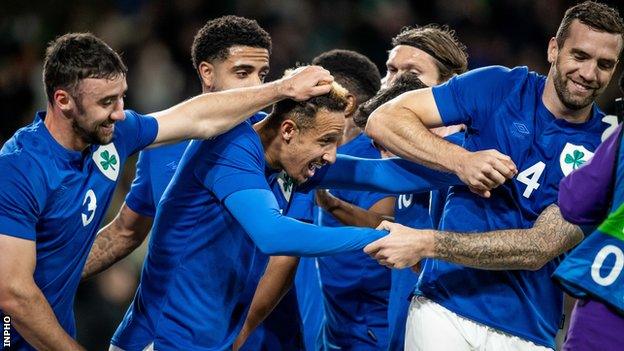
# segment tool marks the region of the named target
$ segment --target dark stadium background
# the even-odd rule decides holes
[[[29,123],[37,109],[45,109],[45,97],[41,80],[42,60],[46,43],[54,37],[69,31],[89,31],[101,37],[122,55],[129,68],[126,107],[145,113],[161,109],[198,93],[200,86],[190,60],[190,48],[194,34],[207,20],[225,14],[234,14],[256,19],[273,37],[270,80],[280,77],[283,70],[297,63],[307,63],[318,53],[333,48],[355,49],[371,58],[385,75],[385,62],[391,39],[402,27],[432,23],[447,24],[456,30],[460,40],[468,46],[470,68],[496,64],[509,66],[526,65],[537,72],[546,73],[548,68],[545,51],[549,39],[555,32],[565,9],[576,2],[560,0],[504,0],[392,1],[370,0],[351,1],[341,0],[306,1],[271,0],[223,1],[184,0],[178,1],[23,1],[5,0],[0,3],[0,146],[19,128]],[[76,300],[78,340],[90,350],[107,350],[108,341],[133,295],[139,274],[143,250],[98,277],[82,285]],[[106,222],[117,211],[133,177],[135,159],[131,159],[118,188]],[[612,101],[619,95],[614,80],[598,103],[608,113],[613,113]],[[617,7],[624,16],[624,1],[603,1]],[[614,77],[619,77],[621,64]]]

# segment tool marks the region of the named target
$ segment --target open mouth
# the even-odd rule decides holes
[[[308,163],[307,172],[308,179],[309,178],[315,175],[316,169],[318,169],[324,166],[326,164],[323,162],[311,161],[313,162]]]
[[[109,124],[104,124],[100,125],[101,129],[105,132],[107,133],[111,133],[114,129],[114,123],[107,123]]]

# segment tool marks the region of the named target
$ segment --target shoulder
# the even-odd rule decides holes
[[[4,152],[0,153],[0,184],[1,192],[16,192],[29,193],[37,196],[46,192],[48,188],[49,178],[54,175],[54,167],[53,163],[49,162],[49,158],[43,157],[37,157],[33,153],[24,151],[23,149],[16,149],[9,152]]]
[[[158,124],[155,118],[149,115],[144,115],[132,110],[124,110],[125,117],[122,121],[116,122],[115,126],[116,132],[120,132],[124,134],[129,133],[135,133],[143,128],[152,128]]]
[[[511,86],[520,81],[526,80],[530,73],[531,73],[526,66],[511,68],[503,66],[487,66],[474,69],[457,77],[471,78],[482,83],[497,83],[497,85],[502,86],[508,85]]]
[[[260,147],[261,149],[261,142],[259,136],[249,122],[244,122],[229,131],[212,139],[207,141],[208,142],[218,148],[231,146],[232,147],[238,147],[249,148],[256,150]]]
[[[24,174],[31,178],[43,177],[43,173],[52,172],[55,167],[54,158],[50,149],[38,134],[38,128],[44,128],[43,123],[36,123],[20,129],[6,142],[0,151],[0,179],[10,177],[13,171]]]
[[[228,165],[236,167],[243,164],[247,165],[254,164],[254,168],[258,167],[263,170],[264,164],[264,151],[259,137],[249,123],[245,122],[223,134],[208,140],[194,140],[189,146],[185,154],[185,158],[193,159],[195,163]]]

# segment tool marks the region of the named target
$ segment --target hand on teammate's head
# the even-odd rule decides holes
[[[331,84],[334,80],[333,76],[325,69],[319,66],[302,66],[290,72],[284,77],[279,80],[278,86],[283,97],[292,99],[298,101],[304,101],[313,97],[329,93],[331,89]]]

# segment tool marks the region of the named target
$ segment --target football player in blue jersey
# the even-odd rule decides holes
[[[209,21],[196,33],[191,50],[192,62],[199,77],[203,93],[261,85],[269,69],[269,57],[271,50],[271,39],[268,33],[258,25],[257,21],[235,16],[223,16]],[[143,242],[149,231],[159,200],[170,181],[189,141],[183,141],[178,143],[144,150],[140,153],[135,180],[115,219],[101,230],[96,238],[83,271],[83,278],[89,278],[126,256]],[[266,330],[261,327],[254,332],[260,336],[251,340],[259,348],[264,340],[275,340],[284,347],[294,349],[301,332],[296,323]],[[277,318],[284,305],[293,298],[289,295],[285,297],[270,318]],[[264,118],[266,114],[259,111],[249,119],[252,124]],[[277,264],[290,258],[275,257],[270,259]],[[293,311],[283,311],[289,317],[294,316]],[[266,346],[271,349],[275,349],[274,345]],[[276,325],[269,320],[270,327]]]
[[[143,242],[150,228],[159,200],[170,181],[187,146],[190,141],[186,140],[178,143],[144,150],[139,154],[136,177],[128,194],[115,219],[98,233],[82,273],[83,278],[88,278],[104,270],[131,252]],[[269,69],[269,55],[271,51],[271,39],[268,33],[258,25],[257,21],[235,16],[225,16],[208,21],[196,34],[191,50],[192,61],[199,77],[203,93],[227,90],[237,88],[257,86],[262,84]],[[253,124],[266,114],[260,113],[253,116]]]
[[[75,328],[72,305],[82,270],[101,220],[108,206],[120,172],[128,156],[150,145],[158,145],[188,138],[210,138],[222,133],[243,121],[256,111],[284,98],[306,99],[330,90],[329,84],[318,84],[332,81],[331,75],[320,67],[308,67],[287,78],[261,86],[201,95],[160,112],[145,116],[123,109],[127,70],[117,53],[90,33],[64,35],[51,42],[46,52],[43,79],[48,101],[46,111],[38,112],[32,124],[16,132],[0,151],[0,163],[3,171],[0,177],[0,311],[11,318],[11,347],[20,350],[44,349],[55,350],[78,350],[82,349],[73,339]]]
[[[385,349],[387,342],[387,306],[390,281],[390,271],[385,267],[379,265],[362,251],[317,258],[318,266],[322,287],[324,312],[321,339],[324,349],[339,347],[343,349]],[[380,155],[371,141],[353,121],[353,117],[359,105],[370,98],[379,90],[381,77],[377,68],[368,58],[356,52],[345,50],[332,50],[321,54],[313,59],[312,63],[328,69],[337,82],[349,89],[349,105],[345,113],[345,127],[338,152],[342,154],[371,159],[379,159]],[[390,214],[394,200],[391,195],[367,191],[338,191],[336,195],[382,214]],[[317,207],[314,224],[332,227],[342,226],[335,219],[326,213],[319,213]],[[313,192],[308,200],[313,206]],[[312,274],[311,278],[316,278],[316,274]]]
[[[321,332],[321,341],[323,349],[339,348],[344,349],[385,349],[387,342],[387,305],[390,280],[390,271],[385,267],[379,265],[362,251],[317,258],[319,274],[322,285],[324,316]],[[358,106],[369,99],[379,90],[381,77],[377,68],[368,58],[356,52],[344,50],[332,50],[315,57],[311,63],[327,68],[338,82],[344,85],[352,94],[350,107],[345,113],[345,127],[338,152],[342,154],[371,159],[379,159],[380,155],[373,145],[372,140],[363,134],[361,129],[355,125],[353,118]],[[390,214],[393,200],[391,195],[367,191],[336,190],[338,196],[349,200],[381,214]],[[342,225],[333,218],[315,208],[314,223],[322,226],[335,227]],[[313,202],[312,195],[309,200]]]
[[[323,228],[299,222],[281,214],[288,213],[293,185],[303,183],[315,174],[318,167],[335,161],[337,144],[344,129],[344,109],[348,106],[347,91],[333,82],[334,89],[328,94],[300,103],[290,100],[279,101],[267,118],[253,127],[247,122],[214,139],[190,143],[171,182],[159,204],[139,287],[133,303],[112,340],[113,346],[125,350],[142,350],[150,344],[157,350],[182,349],[230,349],[242,327],[260,277],[266,266],[269,255],[287,255],[298,256],[323,255],[356,250],[385,234],[371,229],[343,227],[339,228]],[[280,185],[286,201],[277,201],[266,180],[283,170]]]
[[[379,92],[376,96],[360,106],[353,119],[356,125],[363,128],[369,115],[380,105],[405,92],[426,87],[423,81],[436,85],[442,83],[457,74],[463,73],[467,68],[467,55],[464,47],[455,36],[454,32],[448,28],[435,25],[429,25],[421,27],[405,28],[392,41],[393,47],[386,62],[387,72],[385,79],[386,88]],[[429,192],[412,194],[402,194],[394,198],[394,206],[390,212],[384,215],[376,211],[366,211],[353,203],[346,202],[325,191],[317,191],[317,200],[324,209],[345,225],[376,227],[388,216],[393,217],[396,221],[414,228],[437,228],[437,220],[430,217],[430,207],[433,214],[441,212],[446,198],[446,188],[432,193],[431,200]],[[392,281],[388,301],[388,350],[402,350],[404,342],[404,329],[410,297],[418,275],[407,268],[402,270],[392,270],[391,275]],[[434,133],[443,137],[447,136],[456,143],[461,144],[463,140],[463,134],[458,132],[462,129],[457,126],[434,128]]]
[[[486,67],[460,75],[439,86],[407,93],[381,107],[373,113],[366,127],[368,133],[391,151],[404,157],[456,173],[469,186],[455,186],[450,191],[440,227],[445,232],[423,231],[415,235],[404,235],[415,230],[385,222],[381,225],[394,233],[368,246],[366,250],[383,264],[395,267],[413,266],[423,257],[435,258],[425,261],[418,287],[421,296],[412,299],[407,325],[406,349],[546,349],[555,347],[554,338],[561,321],[563,294],[549,279],[562,254],[581,240],[582,232],[564,221],[555,203],[560,179],[587,161],[611,127],[594,102],[610,81],[623,46],[624,23],[616,10],[597,2],[584,2],[567,10],[556,36],[550,40],[547,53],[551,68],[546,78],[525,68]],[[508,176],[495,161],[483,172],[491,177],[473,177],[469,175],[475,150],[494,149],[510,156],[520,172],[517,177],[492,191],[484,191],[482,186],[492,182],[503,182]],[[426,127],[463,123],[468,126],[464,149],[433,136]],[[509,228],[531,228],[536,219],[550,230],[509,230]],[[486,196],[476,196],[471,190]]]

